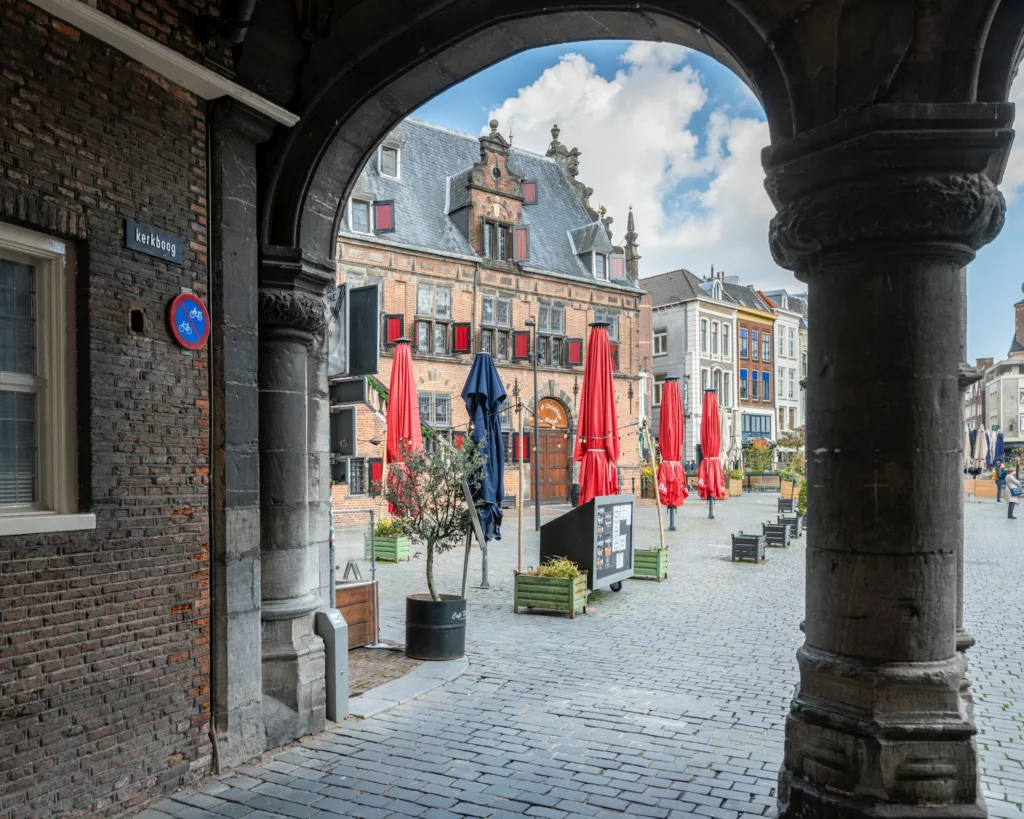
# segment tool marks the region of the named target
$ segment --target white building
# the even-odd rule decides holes
[[[806,422],[806,391],[800,384],[807,374],[807,303],[806,294],[791,294],[783,289],[764,293],[774,304],[777,319],[775,327],[776,343],[776,401],[778,430],[780,435],[804,427]]]
[[[984,392],[982,424],[971,424],[971,426],[981,426],[992,432],[1002,432],[1004,436],[1004,445],[1007,451],[1024,449],[1024,300],[1015,304],[1015,332],[1006,359],[991,366],[985,372],[981,388]],[[968,402],[977,405],[983,402],[973,401],[974,394],[969,390],[967,396]]]

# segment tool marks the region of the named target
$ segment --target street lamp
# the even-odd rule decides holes
[[[538,532],[541,526],[540,499],[540,473],[538,461],[539,455],[539,439],[538,434],[539,430],[538,417],[539,404],[538,395],[538,367],[536,322],[531,318],[526,320],[524,325],[532,330],[531,347],[531,356],[533,367],[534,393],[533,425],[534,429],[533,436],[533,461],[535,520],[535,528]]]

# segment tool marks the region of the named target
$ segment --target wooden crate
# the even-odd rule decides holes
[[[654,579],[660,582],[668,576],[668,549],[652,548],[654,549],[634,550],[634,576],[639,578]]]
[[[375,541],[374,548],[378,562],[397,562],[411,559],[411,542],[409,538],[404,536],[394,537],[384,537],[378,536]],[[371,560],[371,547],[370,536],[368,532],[364,534],[364,559]]]
[[[740,479],[728,478],[727,481],[728,493],[729,497],[736,497],[742,495],[743,481]]]
[[[975,494],[976,498],[995,499],[997,496],[997,489],[996,482],[990,479],[980,479],[974,481],[975,487]]]
[[[795,514],[793,515],[779,515],[777,518],[777,524],[785,524],[789,526],[792,540],[800,537],[802,533],[802,527],[803,521],[801,516]]]
[[[780,494],[783,499],[795,500],[799,492],[799,483],[787,481],[780,481]]]
[[[575,618],[577,610],[586,613],[587,593],[587,577],[585,571],[575,578],[561,578],[539,577],[522,574],[515,574],[514,591],[514,612],[518,614],[520,607],[555,612],[564,612],[569,614],[570,618]]]
[[[766,546],[773,547],[788,547],[790,544],[791,534],[790,525],[783,523],[762,523],[763,535],[766,542]]]
[[[964,496],[975,496],[975,487],[976,481],[972,479],[964,479]]]
[[[765,550],[766,542],[764,536],[754,534],[748,535],[741,532],[737,535],[732,535],[732,560],[751,560],[755,562],[761,562],[765,557]]]
[[[348,626],[348,646],[349,650],[375,642],[374,625],[374,612],[379,603],[379,589],[373,581],[348,581],[342,580],[336,582],[335,595],[335,607],[340,611]]]

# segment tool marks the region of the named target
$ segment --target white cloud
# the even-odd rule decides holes
[[[759,287],[796,286],[791,274],[773,264],[767,244],[768,222],[775,211],[764,190],[759,150],[769,141],[767,124],[757,119],[733,117],[722,107],[711,112],[706,126],[695,127],[693,118],[710,103],[702,75],[687,62],[687,50],[674,45],[639,42],[631,44],[622,55],[622,66],[610,80],[599,75],[594,66],[579,54],[569,54],[492,112],[503,132],[512,131],[517,146],[542,153],[548,148],[552,123],[559,124],[563,144],[581,149],[580,180],[594,189],[592,205],[604,204],[613,217],[616,241],[622,241],[628,206],[633,205],[639,237],[642,277],[682,267],[704,276],[712,265]]]

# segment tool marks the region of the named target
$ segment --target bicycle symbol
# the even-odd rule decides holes
[[[203,319],[203,313],[197,306],[193,306],[189,312],[189,316],[193,319],[202,323]]]
[[[178,324],[178,328],[181,333],[189,336],[193,335],[193,328],[187,321],[183,321]]]

